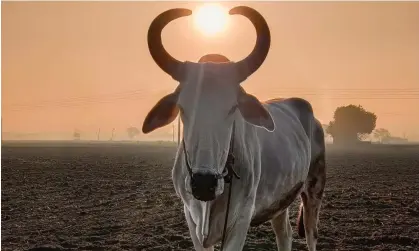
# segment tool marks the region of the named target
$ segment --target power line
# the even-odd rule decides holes
[[[72,103],[53,103],[46,105],[28,105],[8,108],[8,110],[15,111],[34,110],[32,109],[45,108],[47,109],[52,108],[60,108],[77,107],[89,105],[103,104],[110,103],[114,103],[118,101],[123,101],[132,100],[135,96],[135,100],[137,100],[144,97],[144,95],[141,95],[133,94],[131,95],[125,95],[127,96],[113,98],[109,100],[96,100],[98,101],[91,100],[87,100],[82,102]],[[3,107],[6,108],[7,110],[7,107]]]
[[[352,100],[394,100],[398,99],[409,100],[415,100],[419,99],[419,88],[377,89],[366,89],[332,88],[324,89],[312,88],[311,90],[306,88],[281,88],[281,90],[276,91],[272,94],[279,97],[283,96],[292,90],[291,95],[285,95],[288,96],[309,96],[320,97],[333,100],[339,99]],[[121,100],[129,100],[132,98],[139,99],[149,95],[143,90],[138,89],[134,90],[102,95],[78,97],[69,98],[58,100],[48,100],[30,104],[4,104],[3,107],[11,111],[31,110],[41,108],[57,108],[74,107],[107,103],[114,103]]]
[[[341,94],[359,92],[363,93],[368,92],[379,92],[382,94],[419,94],[419,88],[390,88],[384,89],[362,88],[282,88],[281,86],[280,91],[288,91],[292,90],[293,92],[297,91],[298,94],[311,93],[314,91],[319,91],[320,93],[340,91]],[[121,92],[106,94],[90,96],[74,97],[70,98],[66,98],[59,100],[49,100],[39,101],[38,104],[48,103],[67,102],[80,101],[84,101],[90,99],[97,99],[109,97],[111,98],[118,95],[126,95],[143,94],[147,94],[147,91],[143,89],[135,89],[132,90]],[[4,106],[32,106],[35,104],[4,104]],[[395,93],[397,92],[406,92],[404,93]]]
[[[281,87],[282,90],[338,90],[357,91],[419,91],[419,88],[332,88],[326,87],[328,88],[320,87],[321,88],[313,87],[308,87],[310,88],[304,87],[305,88],[297,87]]]
[[[37,102],[38,103],[42,104],[43,103],[47,103],[66,102],[70,102],[79,100],[94,99],[106,97],[112,97],[117,95],[132,94],[138,93],[140,94],[144,92],[144,89],[136,89],[132,90],[129,90],[121,92],[112,93],[104,94],[89,96],[83,96],[67,98],[62,99],[58,100],[45,100]],[[6,104],[3,106],[25,106],[29,105],[30,106],[34,104]]]
[[[77,107],[89,105],[94,105],[111,103],[115,103],[118,101],[125,101],[132,100],[133,95],[132,97],[124,97],[116,98],[112,100],[94,101],[88,101],[79,103],[67,104],[57,104],[37,106],[36,105],[32,106],[28,106],[17,108],[9,108],[5,107],[2,109],[6,109],[10,111],[22,111],[35,110],[41,108],[49,109]],[[397,96],[391,97],[361,97],[339,96],[335,96],[337,95],[325,97],[324,96],[320,98],[331,100],[419,100],[419,96],[403,96],[395,97]],[[290,95],[289,97],[294,96],[292,97],[301,96],[299,97],[306,96],[311,96],[318,97],[323,95],[309,94],[298,94],[294,95]],[[137,96],[136,99],[141,98]]]
[[[35,107],[33,106],[41,107],[51,105],[70,104],[76,102],[99,102],[104,100],[99,100],[104,97],[97,96],[95,97],[78,97],[59,100],[40,101],[40,102],[29,104],[6,104],[2,106],[7,107]],[[128,97],[135,95],[143,95],[143,93],[135,92],[130,92],[132,93],[127,93],[123,95],[117,94],[120,96],[115,96],[115,94],[111,95],[107,95],[110,100],[123,98]]]

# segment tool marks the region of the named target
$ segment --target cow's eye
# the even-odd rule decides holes
[[[237,108],[239,106],[237,104],[233,106],[230,110],[228,114],[229,116],[233,114]]]

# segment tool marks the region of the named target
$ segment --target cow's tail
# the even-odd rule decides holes
[[[303,206],[303,202],[301,202],[300,207],[300,208],[297,220],[297,227],[298,235],[302,238],[306,237],[305,236],[305,228],[304,224],[303,213],[304,208]]]

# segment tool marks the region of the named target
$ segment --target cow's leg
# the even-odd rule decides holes
[[[214,247],[204,248],[201,243],[200,243],[196,234],[196,225],[193,221],[189,211],[186,206],[184,206],[184,210],[185,216],[189,230],[190,234],[194,247],[196,251],[213,251],[214,249]]]
[[[270,221],[272,222],[271,223],[276,236],[276,240],[277,246],[279,251],[291,251],[292,245],[292,228],[289,220],[289,216],[288,209],[285,209],[287,210]]]
[[[306,240],[309,251],[315,251],[317,243],[318,235],[318,228],[317,228],[319,213],[323,196],[326,178],[325,161],[324,154],[316,160],[310,168],[309,175],[305,185],[305,188],[301,195],[302,200],[302,204],[297,225],[299,229],[298,228],[298,232],[301,237],[306,237]]]

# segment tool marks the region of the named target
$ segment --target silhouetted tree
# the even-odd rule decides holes
[[[367,135],[371,133],[375,129],[377,117],[374,113],[367,111],[361,106],[349,105],[338,107],[335,111],[334,116],[334,120],[330,122],[326,132],[333,137],[333,142],[338,144],[341,143],[355,143],[363,138]]]
[[[127,127],[127,132],[128,136],[131,140],[136,137],[136,136],[140,134],[140,132],[138,128],[134,127],[129,127],[128,129]]]
[[[74,134],[73,132],[73,136],[74,140],[80,140],[81,136],[81,132],[80,134],[79,130],[75,129]]]
[[[326,137],[326,134],[329,134],[327,133],[328,129],[328,125],[326,124],[321,124],[323,130]]]
[[[390,132],[387,129],[383,128],[379,128],[375,130],[374,131],[374,136],[381,144],[383,141],[384,140],[389,139],[391,136]]]

